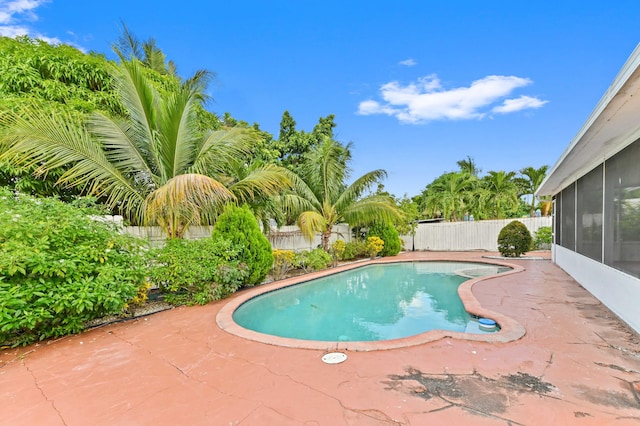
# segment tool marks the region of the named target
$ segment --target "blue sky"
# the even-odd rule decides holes
[[[207,107],[220,115],[226,111],[277,136],[282,113],[288,109],[301,129],[310,131],[321,115],[336,114],[336,140],[353,143],[353,177],[378,168],[388,170],[385,188],[396,195],[416,195],[439,174],[457,169],[456,162],[470,155],[483,171],[516,171],[527,166],[552,166],[587,118],[639,41],[640,2],[551,1],[529,2],[507,1],[295,1],[176,1],[116,0],[105,2],[82,0],[0,0],[0,35],[26,34],[112,55],[110,46],[118,37],[122,20],[139,39],[155,38],[159,47],[176,63],[183,78],[204,67],[218,74],[209,91],[215,100]]]

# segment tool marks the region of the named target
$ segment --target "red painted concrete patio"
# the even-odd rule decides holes
[[[509,260],[524,271],[477,281],[470,292],[477,298],[474,309],[497,313],[506,325],[496,336],[505,342],[490,342],[435,335],[405,342],[411,346],[385,349],[352,346],[341,349],[349,358],[341,364],[325,364],[320,360],[327,350],[287,347],[253,341],[221,329],[217,322],[229,327],[220,310],[247,292],[203,307],[178,308],[135,320],[110,325],[48,343],[0,353],[0,424],[23,425],[433,425],[572,425],[640,424],[640,337],[549,260]],[[402,260],[458,260],[481,261],[489,253],[420,253],[400,254]],[[512,332],[520,327],[526,333],[521,338]]]

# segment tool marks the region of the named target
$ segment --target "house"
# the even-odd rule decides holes
[[[640,68],[640,45],[638,45],[580,130],[548,174],[536,196],[553,196],[554,226],[553,261],[633,328],[640,333]]]

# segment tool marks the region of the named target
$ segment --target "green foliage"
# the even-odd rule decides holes
[[[337,265],[338,261],[344,260],[344,254],[346,250],[346,243],[342,240],[337,240],[331,245],[330,254],[332,257],[334,266]]]
[[[343,260],[354,260],[354,259],[367,257],[368,255],[366,244],[364,241],[357,240],[349,242],[345,246],[345,250],[343,256]]]
[[[350,174],[347,164],[351,156],[350,145],[342,146],[339,142],[326,138],[306,154],[300,168],[299,179],[294,179],[295,194],[281,197],[281,202],[285,209],[297,217],[297,223],[304,237],[311,241],[320,232],[323,249],[328,252],[333,226],[339,223],[349,223],[352,227],[377,221],[391,221],[401,217],[392,197],[381,195],[362,196],[371,186],[386,176],[385,170],[374,170],[356,179],[349,185],[345,184]]]
[[[287,110],[285,111],[281,119],[279,137],[275,144],[279,153],[279,160],[282,165],[297,173],[301,172],[301,164],[304,160],[304,157],[315,147],[320,144],[326,139],[333,139],[333,130],[337,125],[334,121],[335,117],[332,113],[326,117],[320,117],[318,123],[314,127],[312,132],[298,131],[296,128],[296,122]]]
[[[521,221],[514,220],[505,226],[500,232],[498,238],[498,249],[501,254],[506,257],[518,257],[531,249],[532,242],[532,238],[530,233],[526,226]]]
[[[332,264],[332,259],[331,255],[320,248],[309,251],[303,251],[296,254],[294,261],[296,267],[301,269],[306,273],[325,269]]]
[[[236,258],[239,262],[246,264],[248,271],[248,275],[245,285],[252,286],[263,281],[272,267],[274,260],[271,246],[268,240],[261,231],[258,223],[248,206],[238,207],[234,205],[229,205],[219,217],[214,226],[212,233],[212,238],[222,238],[230,241],[234,244],[242,247]]]
[[[294,266],[295,253],[293,251],[289,250],[274,249],[273,252],[274,263],[273,264],[272,274],[274,279],[277,280],[284,278],[289,270]]]
[[[90,320],[110,314],[120,314],[145,285],[144,277],[145,267],[140,241],[118,233],[113,224],[89,216],[95,209],[88,210],[67,204],[55,199],[38,199],[23,195],[15,195],[5,189],[0,189],[0,345],[20,345],[81,331]]]
[[[85,54],[73,47],[66,45],[51,45],[41,40],[34,40],[25,36],[16,38],[0,37],[0,73],[3,77],[0,81],[0,110],[12,110],[17,111],[35,104],[51,113],[63,111],[72,112],[79,121],[88,113],[99,110],[111,115],[122,115],[124,110],[113,90],[113,81],[109,71],[110,63],[104,56],[92,53]]]
[[[378,237],[374,236],[369,236],[371,237],[367,237],[366,244],[367,249],[368,253],[371,258],[375,258],[378,254],[382,252],[385,244],[383,240]]]
[[[397,230],[393,225],[386,223],[379,223],[370,227],[368,234],[368,236],[375,236],[380,238],[384,243],[384,248],[378,253],[382,256],[395,256],[402,250],[402,242],[399,237]]]
[[[155,250],[151,254],[152,265],[149,272],[150,280],[166,294],[165,298],[169,303],[184,304],[205,304],[211,301],[221,299],[238,290],[248,275],[247,267],[237,259],[243,248],[225,239],[204,238],[199,240],[169,240],[163,248]]]
[[[549,249],[552,242],[552,226],[542,226],[535,232],[533,245],[535,249]]]

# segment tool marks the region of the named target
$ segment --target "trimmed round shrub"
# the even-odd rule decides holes
[[[498,238],[498,249],[501,254],[506,257],[518,257],[522,254],[530,250],[532,243],[532,237],[526,226],[521,221],[514,220],[501,229]]]
[[[382,250],[379,254],[381,256],[395,256],[401,251],[402,243],[396,228],[391,224],[375,224],[369,229],[368,236],[376,236],[384,241],[384,246]]]
[[[16,195],[6,189],[0,189],[0,345],[20,345],[82,331],[89,321],[108,315],[123,313],[128,304],[144,296],[147,285],[145,281],[145,260],[142,241],[119,233],[115,224],[93,215],[96,210],[66,204],[56,199]]]
[[[245,285],[252,286],[263,281],[272,267],[274,261],[271,244],[262,232],[255,217],[247,205],[240,207],[230,204],[218,218],[212,231],[212,239],[227,239],[235,246],[241,247],[240,251],[234,259],[246,265],[248,273]]]

